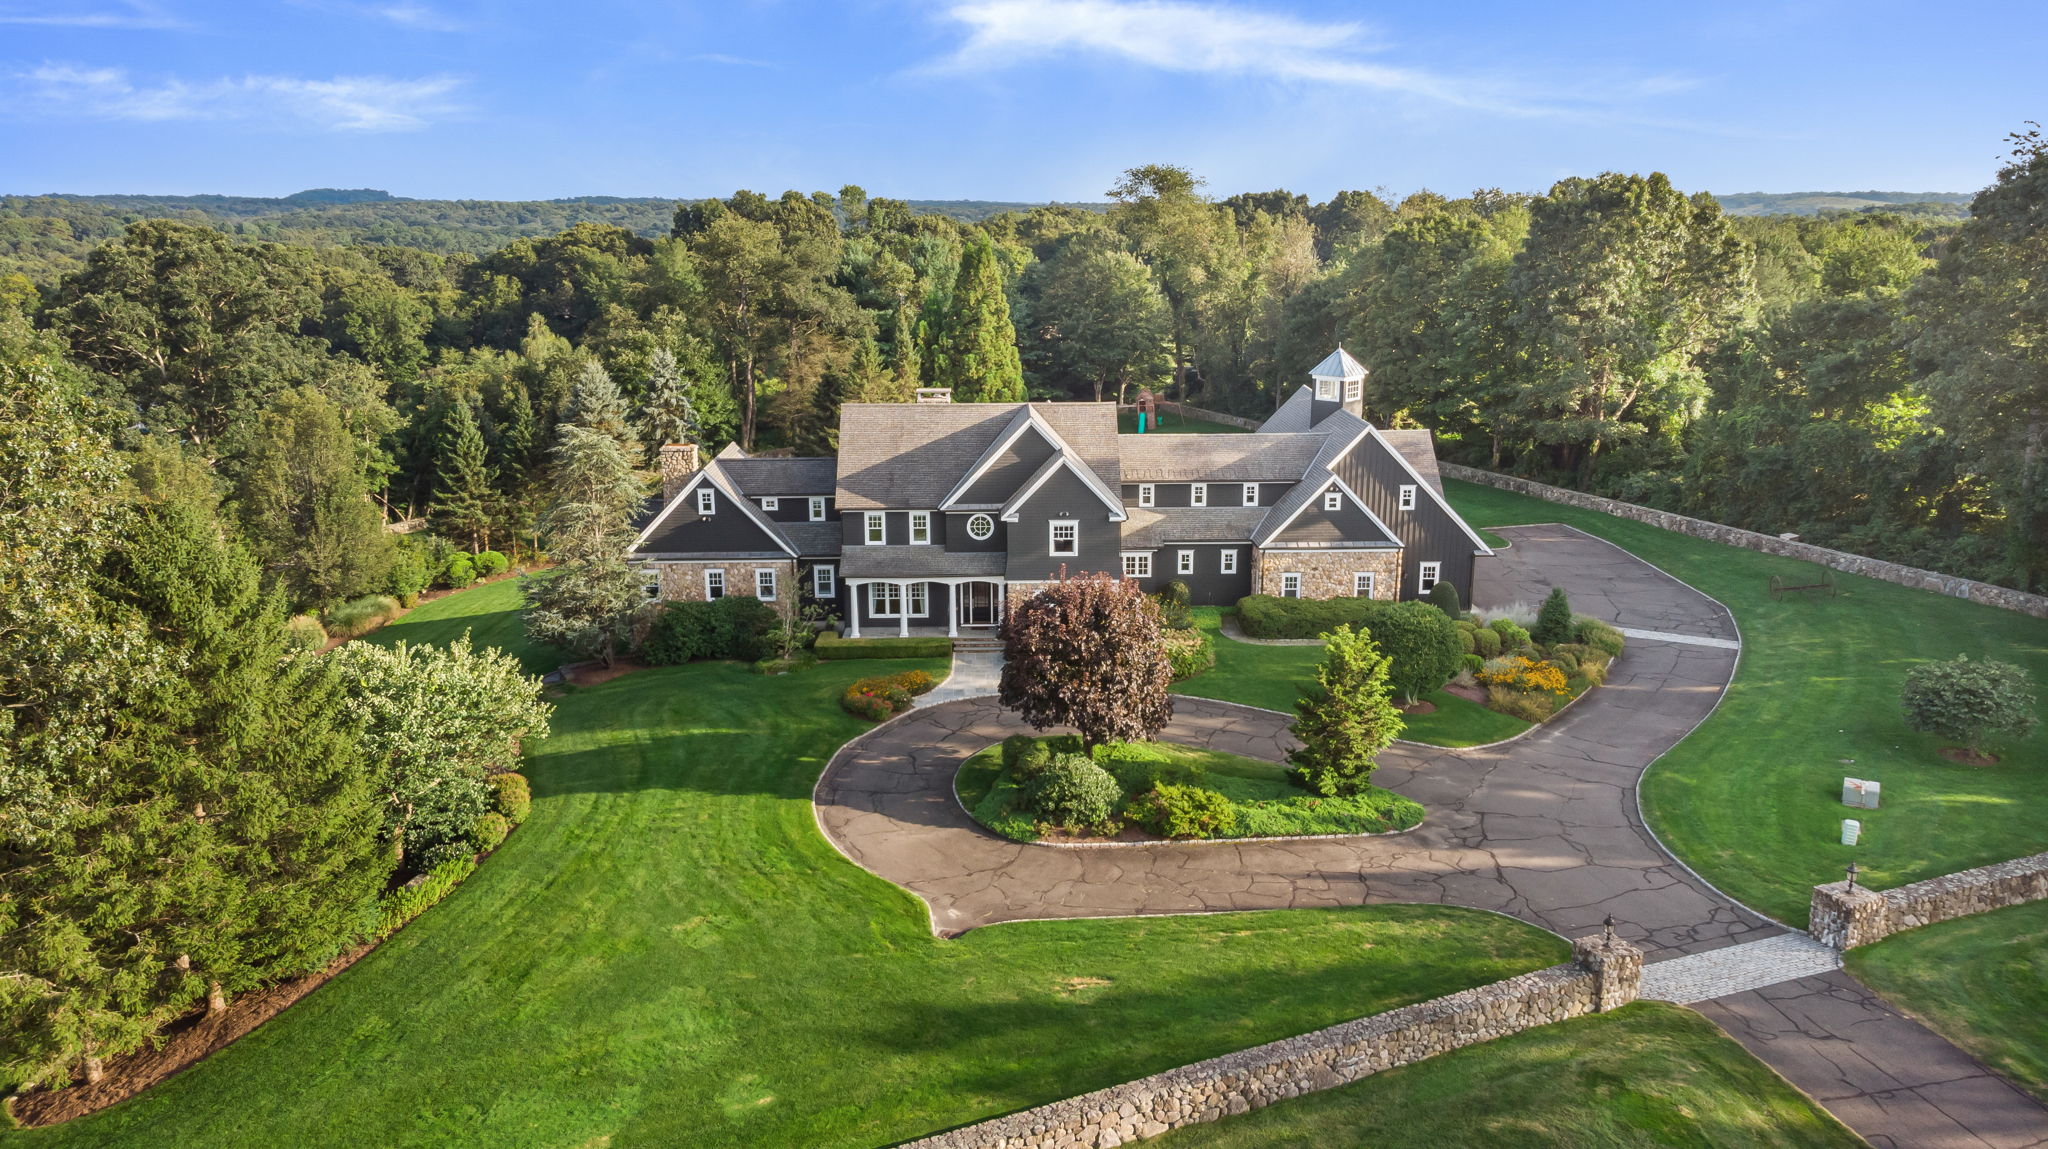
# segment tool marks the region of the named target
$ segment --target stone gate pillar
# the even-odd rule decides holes
[[[1611,928],[1602,934],[1573,940],[1573,958],[1576,965],[1593,973],[1596,978],[1594,1011],[1601,1013],[1635,1001],[1639,993],[1644,952],[1631,942],[1613,935]]]
[[[1889,903],[1882,893],[1846,881],[1814,886],[1811,899],[1809,933],[1815,939],[1839,951],[1879,941],[1890,932]]]

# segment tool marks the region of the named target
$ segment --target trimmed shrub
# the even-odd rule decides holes
[[[1485,660],[1476,654],[1465,654],[1462,664],[1466,672],[1476,676],[1484,668]]]
[[[1488,627],[1499,636],[1502,648],[1506,650],[1515,650],[1529,645],[1531,641],[1530,632],[1510,619],[1504,618],[1495,618],[1488,623]]]
[[[439,580],[441,585],[450,589],[462,589],[476,582],[477,574],[473,557],[467,554],[459,553],[450,558],[442,569]]]
[[[778,620],[773,608],[750,596],[731,595],[709,602],[673,602],[665,604],[650,628],[640,654],[643,660],[653,665],[675,665],[699,659],[734,659],[753,662],[770,654],[768,634]]]
[[[1040,774],[1051,761],[1054,753],[1043,739],[1029,739],[1029,745],[1021,748],[1011,768],[1012,777],[1021,785]]]
[[[1014,735],[1004,739],[1000,746],[1001,761],[1005,770],[1013,770],[1017,765],[1019,758],[1028,748],[1039,744],[1039,740],[1029,735]]]
[[[486,813],[479,817],[470,832],[470,839],[479,852],[488,852],[502,843],[510,831],[512,824],[506,816],[494,810]]]
[[[1952,661],[1924,663],[1907,672],[1900,698],[1907,727],[1956,741],[1975,753],[1986,739],[1999,736],[2017,739],[2029,733],[2037,723],[2037,696],[2031,679],[2025,670],[2012,664],[1994,660],[1970,660],[1965,654]]]
[[[845,660],[949,657],[952,653],[952,639],[940,637],[891,637],[848,639],[835,632],[828,631],[818,635],[813,649],[819,659],[829,661]]]
[[[1575,625],[1567,594],[1562,587],[1553,587],[1539,610],[1535,624],[1529,633],[1536,643],[1546,646],[1571,641],[1575,636]]]
[[[1179,681],[1190,678],[1214,667],[1216,660],[1213,640],[1207,631],[1191,628],[1162,631],[1162,647],[1167,657],[1173,681]]]
[[[431,557],[427,545],[404,538],[396,548],[388,584],[390,592],[403,604],[409,607],[415,603],[420,593],[426,589],[432,580]]]
[[[476,869],[474,858],[464,856],[441,863],[413,882],[387,893],[379,902],[378,921],[371,940],[384,940],[444,897]]]
[[[1463,616],[1463,610],[1455,584],[1439,579],[1428,593],[1427,600],[1449,617],[1455,620]]]
[[[493,809],[512,823],[521,823],[529,816],[532,802],[530,783],[526,777],[516,772],[491,775],[488,781],[493,791]]]
[[[1304,639],[1317,638],[1341,625],[1360,625],[1374,609],[1387,604],[1381,601],[1353,598],[1323,599],[1299,599],[1260,595],[1241,598],[1237,604],[1240,625],[1248,636],[1258,638]]]
[[[1502,650],[1501,636],[1499,632],[1490,628],[1479,628],[1472,632],[1475,644],[1474,652],[1483,659],[1498,657]]]
[[[1025,792],[1032,809],[1052,824],[1071,827],[1098,825],[1109,821],[1123,792],[1111,775],[1088,756],[1066,753],[1055,755],[1045,768],[1031,780]]]
[[[504,573],[509,567],[509,562],[504,554],[494,550],[486,550],[475,556],[474,563],[478,578],[488,578]]]
[[[1236,806],[1222,794],[1201,787],[1165,784],[1131,801],[1126,815],[1154,834],[1163,838],[1204,839],[1233,832],[1237,828],[1238,818]]]
[[[311,615],[297,615],[287,621],[284,627],[286,650],[291,653],[312,653],[324,648],[330,637],[317,618]]]
[[[1190,590],[1186,583],[1177,578],[1168,582],[1154,598],[1160,609],[1163,626],[1173,630],[1185,630],[1193,627]]]
[[[1552,648],[1547,661],[1557,666],[1569,675],[1578,673],[1580,665],[1576,656],[1567,649],[1559,648]]]
[[[1474,629],[1467,627],[1460,627],[1457,631],[1461,653],[1467,656],[1477,654],[1477,641]]]
[[[1624,649],[1625,639],[1618,629],[1604,621],[1579,615],[1574,621],[1573,636],[1577,644],[1595,648],[1610,658],[1618,657]]]
[[[1426,602],[1373,600],[1353,598],[1320,600],[1248,596],[1238,602],[1240,622],[1248,636],[1262,638],[1314,638],[1346,625],[1368,631],[1391,663],[1389,681],[1400,696],[1411,701],[1438,688],[1456,672],[1464,646],[1456,625],[1440,610]]]
[[[336,607],[327,613],[325,627],[329,636],[353,639],[374,630],[401,614],[401,609],[396,599],[386,595],[365,595]]]

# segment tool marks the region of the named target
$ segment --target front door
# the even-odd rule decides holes
[[[996,589],[993,584],[982,582],[965,583],[966,603],[964,614],[964,624],[968,626],[992,626],[996,625],[995,610]]]

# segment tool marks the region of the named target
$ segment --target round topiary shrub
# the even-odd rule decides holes
[[[1237,828],[1238,813],[1234,804],[1225,796],[1215,791],[1193,786],[1165,784],[1133,800],[1126,813],[1150,832],[1160,837],[1204,839],[1230,833]]]
[[[480,816],[472,826],[470,837],[478,852],[486,852],[495,848],[504,841],[511,828],[511,822],[503,815],[493,810]]]
[[[1455,620],[1462,617],[1463,611],[1456,586],[1449,582],[1441,579],[1434,583],[1426,599],[1449,617]]]
[[[1498,631],[1488,628],[1482,628],[1474,631],[1475,653],[1483,659],[1491,659],[1499,656],[1503,647],[1501,637]]]
[[[1467,627],[1460,627],[1457,632],[1462,654],[1469,655],[1477,654],[1477,641],[1474,629]]]
[[[1058,754],[1029,783],[1027,799],[1035,812],[1055,825],[1075,827],[1101,824],[1109,820],[1122,793],[1114,778],[1090,758],[1077,754]]]
[[[298,615],[289,619],[285,625],[285,640],[287,651],[291,653],[312,653],[324,648],[330,637],[318,619],[311,615]]]
[[[475,556],[474,564],[478,578],[488,578],[501,574],[508,569],[509,563],[505,555],[495,550],[486,550]]]
[[[524,822],[530,813],[532,801],[530,783],[524,776],[518,773],[504,773],[491,776],[489,780],[494,792],[493,803],[495,811],[514,824]]]
[[[1510,619],[1504,618],[1497,618],[1489,621],[1488,626],[1499,638],[1503,649],[1514,650],[1528,645],[1531,640],[1530,632]]]
[[[477,577],[475,564],[471,556],[458,553],[450,558],[443,569],[440,582],[449,589],[462,589],[474,583]]]

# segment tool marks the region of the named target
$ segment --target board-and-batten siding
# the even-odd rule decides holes
[[[1198,605],[1229,605],[1250,593],[1252,547],[1248,544],[1196,542],[1179,544],[1167,543],[1152,549],[1153,573],[1151,577],[1134,580],[1148,593],[1157,593],[1169,582],[1177,579],[1188,585],[1191,603]],[[1191,574],[1177,574],[1177,555],[1182,550],[1194,551],[1194,570]],[[1224,551],[1234,551],[1237,556],[1237,571],[1226,575],[1221,570],[1221,556]],[[1144,548],[1130,548],[1134,553]]]
[[[1003,505],[1021,489],[1054,452],[1054,448],[1032,427],[1022,432],[984,474],[960,496],[958,503],[982,505],[986,504]]]
[[[1418,599],[1416,588],[1420,562],[1441,562],[1441,578],[1455,584],[1462,603],[1469,606],[1476,550],[1470,537],[1414,478],[1391,448],[1375,436],[1367,435],[1331,468],[1405,544],[1402,568],[1401,597]],[[1402,485],[1418,485],[1415,510],[1405,512],[1399,508],[1398,490]]]
[[[910,546],[910,510],[888,510],[879,512],[884,515],[886,545],[899,546]],[[844,514],[841,535],[844,549],[866,544],[866,517],[869,511],[852,511]],[[934,510],[929,512],[931,527],[931,541],[928,545],[939,550],[945,550],[948,530],[948,514]],[[964,520],[960,525],[964,536]]]

